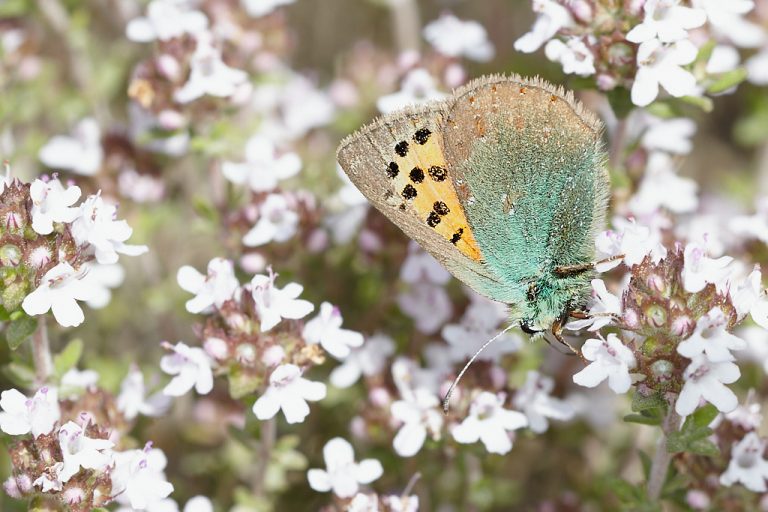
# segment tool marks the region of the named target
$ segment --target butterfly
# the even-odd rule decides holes
[[[550,332],[567,346],[561,335],[562,326],[584,306],[590,294],[595,255],[594,238],[604,224],[610,189],[600,121],[569,93],[542,80],[498,75],[476,79],[444,100],[404,109],[376,120],[343,140],[337,152],[338,162],[352,181],[373,205],[446,267],[454,276],[480,294],[508,305],[511,319],[530,335]]]

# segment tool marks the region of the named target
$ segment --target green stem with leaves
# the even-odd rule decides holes
[[[670,434],[679,430],[681,421],[681,417],[675,412],[674,404],[671,404],[662,424],[662,436],[659,440],[656,448],[648,478],[647,491],[648,498],[654,502],[658,501],[661,495],[673,454],[669,452],[667,440]]]

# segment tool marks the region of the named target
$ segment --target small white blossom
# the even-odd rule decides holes
[[[310,344],[320,344],[329,354],[338,359],[345,359],[350,353],[351,349],[362,346],[364,339],[361,333],[341,328],[343,320],[338,308],[327,302],[323,302],[320,307],[319,315],[306,323],[302,334],[306,342]]]
[[[208,394],[213,388],[213,382],[212,361],[202,348],[188,346],[182,342],[178,342],[175,346],[165,343],[164,347],[172,352],[162,357],[159,365],[164,372],[175,376],[163,389],[163,393],[168,396],[182,396],[194,387],[197,392],[202,395]]]
[[[404,457],[414,456],[421,448],[428,434],[434,439],[439,438],[444,421],[442,412],[438,409],[440,402],[434,393],[424,388],[417,388],[404,394],[403,400],[392,402],[390,412],[392,417],[403,423],[393,441],[393,446],[397,454]]]
[[[425,39],[441,54],[451,57],[459,57],[463,56],[476,61],[486,62],[494,57],[494,49],[492,44],[488,39],[487,34],[483,26],[475,21],[464,21],[449,13],[445,13],[435,20],[426,25],[423,31]]]
[[[731,354],[731,350],[744,350],[747,345],[745,341],[726,330],[727,320],[721,309],[714,308],[698,320],[696,328],[691,336],[678,344],[676,352],[692,360],[697,355],[704,354],[709,361],[716,362],[734,361],[735,357]]]
[[[569,37],[565,43],[558,39],[553,39],[548,42],[545,47],[545,54],[549,60],[561,63],[563,70],[566,74],[575,74],[581,76],[590,76],[595,74],[596,70],[594,66],[594,55],[590,49],[580,37]]]
[[[117,502],[131,507],[136,510],[148,510],[155,504],[168,497],[173,490],[173,485],[168,482],[164,470],[167,464],[167,458],[161,450],[152,448],[149,443],[144,450],[132,450],[114,453],[114,468],[111,472],[112,486],[112,495],[116,497]]]
[[[471,303],[463,316],[460,324],[449,324],[444,326],[442,330],[442,336],[450,346],[449,352],[451,360],[455,362],[465,361],[470,358],[490,339],[498,333],[500,323],[506,319],[504,308],[497,303],[483,298],[478,298]],[[478,355],[478,360],[495,361],[506,354],[517,352],[522,345],[522,339],[514,333],[508,331]]]
[[[186,309],[191,313],[206,313],[212,311],[214,307],[220,308],[226,301],[239,297],[240,284],[235,275],[233,263],[229,260],[217,257],[209,261],[207,268],[207,274],[203,275],[191,266],[182,266],[177,273],[177,281],[180,287],[186,291],[195,294],[194,298],[186,302]]]
[[[50,433],[60,418],[57,389],[44,387],[37,391],[31,400],[15,389],[4,390],[0,395],[0,430],[10,435],[23,435],[31,432],[35,439],[41,435]]]
[[[140,255],[148,251],[148,247],[144,245],[129,245],[124,242],[132,235],[133,230],[125,220],[115,220],[117,215],[117,206],[104,201],[100,194],[88,196],[80,208],[80,215],[72,222],[72,235],[79,244],[89,244],[93,249],[97,262],[101,264],[115,264],[118,260],[118,253],[133,256]]]
[[[730,462],[726,472],[720,476],[720,484],[729,487],[735,483],[741,483],[750,491],[763,493],[767,491],[766,481],[768,477],[768,462],[764,458],[766,443],[756,432],[748,432],[743,439],[733,445]]]
[[[507,431],[513,431],[528,425],[528,421],[525,415],[519,412],[503,408],[504,401],[503,397],[483,391],[473,401],[470,407],[469,415],[458,425],[450,431],[457,442],[467,444],[482,441],[489,453],[506,454],[511,450],[513,444]]]
[[[760,25],[747,20],[744,16],[754,9],[754,0],[692,0],[694,7],[701,8],[706,12],[709,23],[718,39],[723,39],[731,42],[737,46],[751,48],[757,47],[766,42],[766,32]]]
[[[615,318],[621,316],[622,312],[621,301],[620,297],[613,294],[608,291],[603,280],[599,279],[592,279],[591,284],[594,293],[592,298],[588,307],[589,314],[588,318],[569,322],[566,327],[570,330],[580,330],[586,328],[590,331],[597,331],[612,323]]]
[[[726,256],[715,259],[707,257],[704,249],[699,245],[695,243],[689,243],[684,250],[684,266],[682,274],[685,290],[690,293],[695,293],[703,290],[708,283],[715,284],[718,291],[722,292],[726,289],[733,271],[730,265],[734,258]]]
[[[183,512],[214,512],[213,505],[210,499],[204,496],[198,495],[188,500],[184,507]]]
[[[405,77],[402,82],[400,91],[380,97],[377,101],[377,107],[381,113],[386,114],[396,111],[408,105],[414,105],[445,98],[446,94],[437,89],[435,81],[428,71],[422,68],[417,68],[410,71]]]
[[[623,258],[600,264],[595,267],[601,272],[606,271],[617,266],[623,262],[629,267],[640,264],[649,255],[653,262],[657,263],[666,256],[667,252],[661,241],[661,234],[657,228],[640,225],[633,221],[618,219],[613,222],[617,230],[610,230],[600,233],[595,242],[598,255],[598,260],[611,258],[623,254]]]
[[[368,484],[379,478],[383,473],[383,469],[379,461],[374,459],[366,459],[356,463],[354,459],[354,453],[352,445],[341,437],[336,437],[327,442],[323,449],[323,453],[326,466],[326,470],[318,469],[310,469],[307,474],[310,487],[314,490],[320,492],[327,492],[332,490],[335,495],[341,498],[350,498],[358,492],[359,484]]]
[[[296,283],[290,283],[281,289],[277,288],[274,283],[276,275],[270,272],[270,275],[255,275],[250,283],[251,291],[255,304],[256,311],[261,321],[259,329],[263,332],[268,331],[277,325],[282,318],[291,319],[301,319],[313,311],[314,305],[308,301],[298,298],[303,291],[303,287]]]
[[[142,372],[138,367],[132,366],[121,384],[120,394],[117,396],[116,403],[117,408],[127,420],[131,420],[135,418],[140,414],[151,417],[160,416],[167,410],[170,405],[170,397],[160,392],[148,398],[146,396],[146,389]]]
[[[346,388],[358,381],[361,376],[373,376],[382,371],[386,364],[387,358],[394,353],[395,345],[392,339],[383,335],[374,335],[367,339],[361,347],[353,350],[340,366],[334,369],[330,375],[330,380],[333,385],[340,388]]]
[[[450,273],[432,256],[421,248],[414,242],[409,242],[408,254],[400,269],[400,279],[407,283],[416,283],[427,282],[435,284],[444,285],[450,281],[451,277]]]
[[[241,0],[241,3],[250,17],[261,17],[271,13],[280,7],[294,3],[295,0]]]
[[[129,39],[136,42],[150,42],[157,39],[164,41],[187,34],[194,34],[206,28],[208,24],[207,18],[202,12],[190,9],[187,2],[176,0],[154,0],[147,6],[147,16],[135,18],[128,23],[126,30],[126,34]]]
[[[631,379],[629,370],[634,368],[637,363],[634,355],[630,349],[622,343],[616,334],[610,333],[606,339],[588,339],[581,349],[582,354],[587,360],[592,361],[589,365],[573,376],[573,381],[577,384],[587,387],[594,387],[607,379],[609,387],[617,394],[627,393],[631,385]]]
[[[635,43],[642,43],[657,38],[660,42],[669,43],[688,38],[687,30],[702,26],[706,22],[707,16],[704,10],[679,5],[680,0],[647,0],[644,4],[644,19],[642,23],[636,26],[626,35],[626,39]]]
[[[437,332],[444,323],[451,317],[453,310],[453,303],[443,286],[424,282],[412,286],[406,291],[398,295],[397,302],[400,310],[414,321],[416,329],[422,333],[429,334]]]
[[[85,390],[94,387],[97,383],[99,379],[99,374],[93,370],[87,370],[81,371],[76,368],[71,368],[61,377],[60,386],[62,396],[68,398],[75,398]]]
[[[128,198],[137,203],[155,203],[160,201],[163,197],[165,193],[165,182],[159,178],[150,174],[140,173],[130,167],[121,171],[118,177],[118,189],[121,196]]]
[[[247,72],[227,66],[222,59],[220,51],[212,45],[212,34],[205,32],[196,34],[197,45],[190,64],[191,68],[190,76],[185,84],[175,92],[174,99],[181,103],[188,103],[206,95],[218,97],[230,97],[241,87],[247,85],[248,77]]]
[[[746,61],[746,67],[748,75],[748,80],[753,84],[761,86],[768,85],[768,48],[766,48],[756,54]]]
[[[256,247],[272,242],[285,242],[295,235],[299,222],[299,215],[293,210],[284,195],[278,194],[269,194],[259,208],[259,216],[257,222],[243,237],[243,244],[249,247]]]
[[[53,222],[70,223],[78,217],[80,209],[71,206],[77,202],[81,194],[80,188],[74,185],[65,188],[58,179],[52,179],[47,182],[37,179],[30,185],[30,197],[32,201],[32,228],[39,234],[46,235],[53,232]]]
[[[752,317],[753,321],[765,329],[768,329],[768,297],[762,283],[762,275],[759,267],[753,270],[742,285],[737,290],[731,290],[731,296],[738,315],[743,318],[748,314]]]
[[[551,39],[560,29],[569,27],[573,25],[574,21],[568,9],[560,3],[554,0],[533,0],[533,9],[538,15],[531,30],[515,41],[514,48],[518,51],[525,53],[531,53],[536,51],[545,43]]]
[[[57,492],[62,490],[63,486],[63,482],[58,477],[57,471],[61,467],[62,463],[56,463],[55,465],[50,467],[35,480],[32,485],[36,487],[40,487],[42,492],[46,493],[49,492]]]
[[[260,133],[277,142],[293,141],[302,137],[311,130],[325,125],[331,122],[334,118],[336,107],[326,92],[319,89],[313,82],[303,75],[294,72],[286,84],[268,84],[260,86],[254,93],[255,102],[259,103],[259,96],[267,97],[266,105],[256,105],[257,110],[264,112],[266,118],[260,126]]]
[[[629,205],[632,212],[638,215],[646,215],[663,208],[675,213],[685,213],[694,211],[698,207],[697,188],[697,183],[692,179],[681,177],[676,174],[673,160],[667,153],[653,152],[649,156],[646,170],[638,191],[631,199]]]
[[[277,187],[279,181],[292,177],[299,173],[302,164],[298,155],[290,152],[278,155],[274,143],[269,139],[260,135],[254,135],[247,141],[245,149],[245,163],[237,163],[226,161],[222,164],[222,172],[227,179],[237,184],[247,184],[253,192],[271,191]]]
[[[696,131],[696,124],[692,119],[686,118],[663,119],[649,116],[649,124],[647,129],[643,135],[641,141],[642,146],[651,151],[662,151],[675,154],[689,154],[693,146],[691,139]]]
[[[719,44],[714,47],[706,66],[705,71],[710,74],[717,74],[732,71],[738,68],[740,61],[740,55],[738,51],[734,46]],[[732,87],[729,91],[734,89]]]
[[[82,264],[82,278],[85,282],[85,286],[92,288],[93,293],[90,299],[86,301],[87,305],[93,309],[100,309],[106,307],[110,302],[112,295],[111,289],[118,287],[125,281],[125,269],[119,263],[111,264],[100,264],[94,261]]]
[[[530,429],[537,434],[547,431],[549,424],[548,419],[554,419],[564,421],[571,419],[575,413],[573,407],[565,401],[549,396],[554,386],[554,382],[551,378],[543,376],[535,371],[529,371],[524,386],[517,391],[514,400],[514,406],[527,416]]]
[[[697,53],[696,47],[688,40],[683,40],[667,45],[656,39],[651,39],[641,44],[638,50],[637,57],[638,71],[631,92],[631,99],[635,105],[643,107],[649,105],[658,97],[660,84],[671,96],[678,97],[696,94],[696,78],[688,71],[681,67],[691,63],[695,60]]]
[[[101,167],[103,158],[103,151],[101,143],[101,131],[96,121],[92,118],[85,118],[78,123],[73,132],[72,136],[55,136],[42,147],[38,155],[41,162],[48,167],[58,170],[68,170],[80,175],[91,176],[95,175]]]
[[[80,325],[84,320],[84,314],[77,301],[89,301],[95,296],[95,289],[84,280],[82,271],[77,271],[68,263],[62,262],[51,269],[43,276],[38,287],[26,297],[22,303],[22,307],[27,314],[33,316],[44,314],[51,310],[57,322],[64,327]]]
[[[58,473],[60,481],[65,483],[82,468],[98,470],[105,468],[111,461],[111,449],[114,445],[111,441],[104,439],[94,439],[87,437],[84,428],[70,420],[59,429],[59,441],[63,458],[63,464]]]
[[[318,401],[326,397],[326,388],[325,384],[308,380],[302,377],[302,372],[298,366],[291,364],[284,364],[276,368],[271,374],[269,380],[269,386],[265,392],[254,404],[253,411],[258,419],[265,420],[274,417],[281,409],[288,423],[302,423],[310,411],[307,401]]]

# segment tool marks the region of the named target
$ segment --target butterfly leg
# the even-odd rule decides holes
[[[562,331],[564,323],[563,319],[558,319],[552,324],[551,331],[556,340],[565,346],[574,354],[580,357],[581,360],[586,364],[588,364],[582,353],[565,340],[562,335]]]
[[[620,254],[596,262],[592,262],[584,264],[568,265],[556,266],[554,270],[556,274],[562,277],[578,274],[594,269],[598,265],[620,260],[624,258],[624,254]]]

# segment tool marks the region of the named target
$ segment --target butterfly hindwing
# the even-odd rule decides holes
[[[468,222],[453,181],[450,177],[451,170],[444,154],[444,123],[446,103],[439,103],[427,108],[415,109],[383,118],[362,129],[343,141],[338,152],[339,163],[359,190],[383,213],[408,235],[419,243],[458,278],[479,292],[489,296],[499,287],[498,279],[484,266],[483,258]]]

